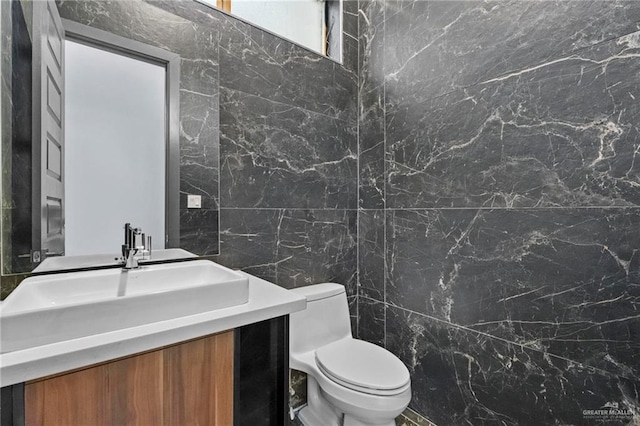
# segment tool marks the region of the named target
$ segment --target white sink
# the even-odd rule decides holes
[[[249,290],[248,277],[205,259],[177,263],[148,266],[126,272],[119,268],[115,269],[65,273],[31,277],[24,280],[7,298],[0,306],[0,354],[73,339],[177,318],[248,303]]]

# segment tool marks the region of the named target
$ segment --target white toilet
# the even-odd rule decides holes
[[[394,420],[409,404],[411,397],[410,377],[406,366],[395,356],[384,348],[352,338],[348,306],[344,286],[338,284],[326,283],[291,290],[307,297],[307,309],[290,315],[290,368],[307,373],[307,404],[297,415],[305,426],[364,426],[374,425],[395,426]]]

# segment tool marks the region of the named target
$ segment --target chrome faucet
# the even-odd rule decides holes
[[[146,236],[140,228],[133,228],[130,223],[126,223],[124,227],[124,243],[122,246],[122,253],[124,264],[122,269],[127,270],[135,269],[139,268],[139,259],[145,259],[151,255],[151,236]]]

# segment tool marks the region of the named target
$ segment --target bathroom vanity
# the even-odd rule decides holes
[[[146,274],[136,281],[135,274],[117,269],[56,274],[50,277],[33,277],[23,282],[25,293],[32,284],[30,299],[42,298],[47,293],[34,289],[39,285],[48,291],[55,286],[42,286],[42,281],[58,279],[57,286],[67,285],[67,292],[76,292],[77,303],[61,306],[49,300],[36,309],[51,323],[69,317],[80,323],[79,318],[86,314],[85,324],[59,324],[70,334],[50,332],[33,340],[21,341],[20,336],[10,331],[25,322],[22,334],[33,335],[27,324],[34,309],[12,310],[11,305],[18,306],[20,287],[2,305],[0,312],[3,327],[0,361],[0,384],[2,388],[2,424],[48,425],[71,424],[111,425],[116,424],[206,424],[210,425],[283,424],[286,415],[288,367],[288,314],[306,308],[306,299],[275,285],[241,272],[228,270],[210,261],[211,267],[222,272],[220,284],[232,280],[234,286],[218,293],[200,282],[181,303],[204,301],[210,308],[176,311],[172,305],[189,286],[182,283],[176,289],[166,282],[161,292],[152,286],[150,290],[136,284],[145,282]],[[109,288],[112,276],[119,277],[117,287],[97,296],[82,297],[72,278],[73,274],[85,274],[95,280],[102,276],[100,286]],[[145,272],[159,272],[163,277],[180,267],[196,269],[210,266],[197,259],[179,264],[148,266]],[[236,287],[241,287],[246,282],[246,302]],[[178,272],[195,279],[203,274]],[[233,301],[224,304],[225,293],[230,294]],[[170,293],[172,298],[156,298],[163,293]],[[149,312],[144,298],[152,299]],[[128,279],[126,291],[122,287],[123,278]],[[80,280],[90,287],[90,279]],[[148,315],[149,321],[138,320]]]
[[[234,331],[229,331],[97,365],[28,382],[24,387],[25,425],[123,425],[131,424],[146,425],[180,424],[233,425],[233,391]]]

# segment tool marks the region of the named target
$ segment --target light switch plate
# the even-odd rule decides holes
[[[187,195],[187,208],[201,208],[201,196],[199,195]]]

